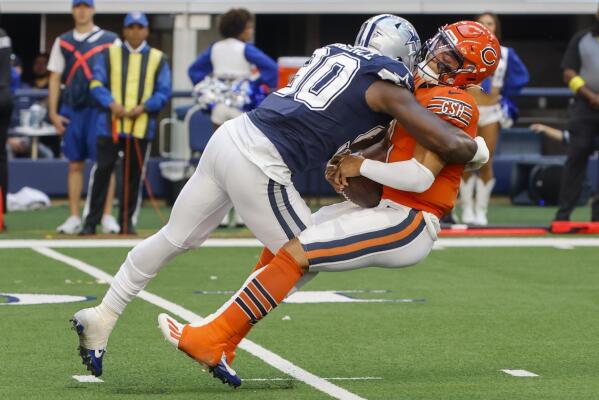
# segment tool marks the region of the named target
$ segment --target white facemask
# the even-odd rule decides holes
[[[434,85],[438,85],[438,79],[439,75],[435,72],[432,69],[426,61],[422,61],[419,65],[418,71],[419,75],[426,83]]]

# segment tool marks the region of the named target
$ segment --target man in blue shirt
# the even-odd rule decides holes
[[[132,12],[126,16],[123,29],[124,43],[114,44],[99,55],[93,68],[93,77],[90,85],[92,97],[99,103],[100,109],[96,124],[97,139],[96,137],[97,160],[90,179],[93,183],[90,195],[90,210],[86,217],[81,235],[95,235],[97,225],[101,222],[102,210],[107,194],[108,184],[120,151],[123,155],[123,187],[119,204],[119,213],[120,233],[133,234],[141,199],[140,183],[144,179],[143,174],[144,165],[150,149],[148,145],[155,135],[157,128],[156,117],[171,97],[171,72],[165,56],[160,50],[150,47],[146,40],[149,34],[147,17],[142,12]]]

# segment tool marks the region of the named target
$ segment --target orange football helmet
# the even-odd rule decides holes
[[[490,30],[480,23],[472,21],[462,21],[443,26],[433,38],[428,40],[422,48],[423,55],[421,57],[420,69],[425,75],[430,75],[430,68],[429,63],[433,62],[437,66],[438,76],[434,77],[438,83],[457,87],[472,84],[478,84],[493,73],[499,64],[501,51],[499,41]]]

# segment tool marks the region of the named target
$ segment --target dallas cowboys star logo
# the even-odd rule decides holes
[[[414,30],[413,29],[409,29],[410,38],[406,41],[405,45],[412,45],[417,46],[417,45],[420,41],[418,36]]]

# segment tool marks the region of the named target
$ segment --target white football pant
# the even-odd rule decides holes
[[[228,132],[232,129],[249,129],[243,116],[227,122],[218,129],[210,140],[194,174],[183,188],[174,205],[168,223],[158,232],[133,248],[119,271],[104,300],[107,306],[119,314],[123,311],[127,303],[134,298],[171,258],[189,249],[199,247],[219,224],[233,205],[253,234],[275,254],[289,240],[299,234],[311,222],[311,211],[293,185],[284,186],[271,179],[259,168],[242,154]]]
[[[299,239],[309,260],[311,272],[325,271],[334,272],[369,267],[399,268],[416,264],[427,256],[432,248],[440,228],[437,217],[432,214],[412,209],[388,200],[382,200],[377,207],[365,209],[347,201],[322,208],[313,215],[312,225],[299,234]]]

